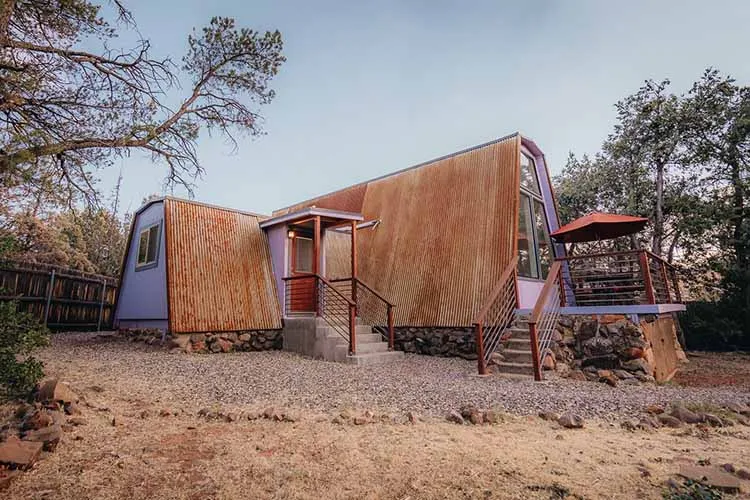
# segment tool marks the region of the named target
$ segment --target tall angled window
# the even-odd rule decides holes
[[[518,234],[518,272],[519,276],[537,279],[546,279],[554,255],[549,234],[549,229],[534,161],[531,157],[525,154],[521,154],[520,197]]]
[[[139,234],[139,242],[136,266],[136,270],[141,270],[157,266],[158,262],[158,257],[160,234],[160,223],[156,223],[141,230]]]

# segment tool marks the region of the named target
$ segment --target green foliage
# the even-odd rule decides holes
[[[630,240],[613,244],[649,248],[676,265],[694,300],[709,301],[692,304],[683,324],[689,348],[730,349],[748,345],[750,341],[750,87],[741,85],[714,69],[708,69],[686,94],[676,95],[669,91],[669,81],[648,81],[636,92],[616,103],[617,123],[600,150],[593,156],[570,156],[561,174],[554,179],[562,218],[566,222],[592,211],[603,211],[648,217],[651,222],[647,229]]]
[[[720,491],[708,485],[698,482],[690,480],[686,480],[682,486],[676,489],[671,488],[662,495],[665,500],[719,500],[723,497]]]
[[[43,363],[32,356],[34,350],[47,344],[49,331],[36,318],[27,313],[18,311],[18,303],[14,301],[0,302],[0,399],[23,398],[29,396],[43,375]]]

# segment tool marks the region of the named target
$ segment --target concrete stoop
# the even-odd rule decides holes
[[[400,351],[389,351],[387,342],[383,340],[380,334],[372,330],[371,326],[363,324],[358,318],[356,326],[356,355],[349,355],[349,347],[348,340],[323,319],[312,316],[297,316],[285,318],[283,335],[283,349],[320,359],[328,361],[341,362],[358,365],[370,365],[403,359],[404,353]]]

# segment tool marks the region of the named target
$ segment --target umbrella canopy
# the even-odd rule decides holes
[[[648,218],[594,212],[563,226],[550,235],[557,241],[567,243],[595,241],[609,239],[632,234],[642,230],[648,222]]]

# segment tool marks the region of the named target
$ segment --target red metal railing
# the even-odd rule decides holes
[[[394,328],[393,313],[394,305],[371,287],[358,278],[348,278],[330,279],[333,285],[345,295],[350,296],[357,306],[357,316],[388,341],[389,350],[394,350]]]
[[[326,279],[316,274],[306,274],[283,278],[285,285],[285,314],[304,313],[314,313],[321,318],[336,332],[348,341],[350,355],[356,354],[356,328],[357,306],[355,302],[345,295]]]
[[[553,335],[558,323],[562,301],[561,296],[561,272],[562,266],[560,261],[555,261],[551,267],[548,275],[528,322],[535,380],[542,380],[542,361],[550,347]]]
[[[562,263],[563,293],[561,298],[562,304],[569,306],[636,305],[645,304],[679,303],[682,301],[676,269],[662,258],[646,250],[637,250],[564,257],[556,259]]]
[[[514,321],[518,305],[517,282],[517,268],[518,256],[511,260],[503,272],[496,286],[488,297],[473,323],[475,328],[478,358],[478,370],[481,375],[486,374],[488,361],[493,353],[505,336]]]

